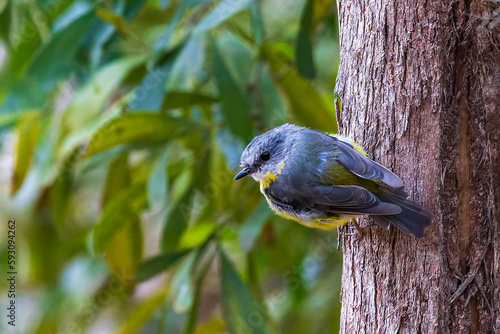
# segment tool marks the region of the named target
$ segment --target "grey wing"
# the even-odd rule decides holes
[[[365,188],[357,186],[337,186],[322,185],[314,187],[312,203],[313,202],[312,210],[334,213],[355,214],[384,215],[392,215],[401,213],[402,209],[397,205],[380,201],[378,198]]]
[[[359,153],[352,148],[353,147],[337,138],[336,137],[339,151],[337,159],[340,164],[349,170],[354,174],[365,179],[379,180],[388,185],[395,188],[400,188],[404,186],[399,177],[383,166]]]
[[[380,201],[379,199],[365,188],[357,186],[340,186],[320,185],[313,187],[309,193],[303,191],[299,193],[289,189],[285,192],[280,189],[276,189],[272,186],[265,190],[267,196],[275,205],[283,209],[299,212],[304,211],[314,211],[319,213],[346,214],[353,214],[360,215],[364,214],[375,215],[392,215],[401,213],[402,209],[397,205]]]

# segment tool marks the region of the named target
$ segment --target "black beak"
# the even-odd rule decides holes
[[[239,172],[234,178],[235,181],[240,179],[250,174],[251,170],[250,168],[245,168]]]

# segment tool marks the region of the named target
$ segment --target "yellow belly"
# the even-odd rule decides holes
[[[300,223],[303,225],[310,227],[319,229],[328,230],[344,225],[350,222],[351,219],[355,217],[356,216],[351,216],[343,215],[337,218],[321,219],[317,219],[311,222],[307,223]]]

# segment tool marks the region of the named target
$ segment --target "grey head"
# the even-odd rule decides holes
[[[287,159],[300,131],[304,128],[291,124],[285,124],[255,137],[248,145],[243,152],[241,156],[241,166],[243,169],[233,178],[237,180],[249,175],[259,182],[263,182],[270,172],[275,175],[281,170],[286,159]]]

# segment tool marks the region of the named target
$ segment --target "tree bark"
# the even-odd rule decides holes
[[[401,177],[413,199],[433,213],[433,221],[422,240],[406,235],[394,228],[387,231],[377,227],[367,227],[358,242],[348,235],[343,245],[344,257],[342,291],[341,333],[500,333],[500,31],[500,1],[402,0],[338,0],[340,28],[341,62],[335,91],[341,99],[342,109],[337,116],[340,131],[360,143],[373,158],[391,169]]]

